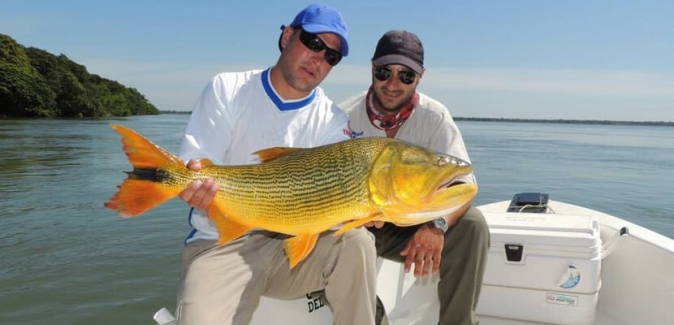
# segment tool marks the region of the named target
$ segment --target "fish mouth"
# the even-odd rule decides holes
[[[458,179],[462,177],[466,176],[470,174],[470,172],[463,172],[461,173],[456,173],[452,175],[447,179],[440,183],[440,185],[436,187],[436,192],[439,191],[443,190],[450,187],[466,183],[458,180]]]
[[[457,182],[458,177],[452,177],[452,178],[439,185],[436,189],[436,191],[439,191],[456,185],[461,184],[461,182]]]
[[[477,192],[477,186],[471,183],[467,183],[456,181],[456,176],[442,185],[436,192],[431,200],[424,202],[422,207],[397,216],[397,218],[392,222],[399,226],[409,226],[418,224],[442,217],[445,217],[461,209],[464,205],[472,200]]]

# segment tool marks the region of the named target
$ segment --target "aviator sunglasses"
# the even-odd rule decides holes
[[[302,44],[314,52],[320,52],[325,50],[325,59],[328,64],[332,66],[336,66],[340,62],[342,58],[342,54],[334,49],[329,48],[317,34],[310,33],[305,31],[301,28],[299,38]]]
[[[397,76],[400,81],[404,84],[409,85],[415,81],[416,77],[416,73],[412,71],[403,69],[399,69],[397,72]],[[390,68],[382,66],[374,67],[374,77],[380,81],[385,81],[392,76],[393,72]]]

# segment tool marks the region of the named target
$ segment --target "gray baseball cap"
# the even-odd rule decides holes
[[[423,73],[424,50],[420,39],[413,33],[402,30],[391,30],[383,35],[378,42],[372,61],[374,66],[379,66],[391,64],[400,64],[408,67],[419,74]]]

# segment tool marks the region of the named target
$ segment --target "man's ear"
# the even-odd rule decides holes
[[[284,48],[285,48],[289,40],[293,33],[293,28],[289,26],[285,26],[287,27],[284,29],[279,37],[278,46],[280,51],[282,52]]]

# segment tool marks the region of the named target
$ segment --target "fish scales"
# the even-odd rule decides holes
[[[293,148],[270,148],[257,152],[263,163],[238,166],[217,166],[207,160],[201,160],[203,168],[198,172],[186,169],[184,161],[164,150],[134,131],[119,125],[111,125],[122,136],[123,148],[133,168],[117,191],[104,206],[124,217],[134,217],[175,197],[195,180],[212,178],[221,186],[207,212],[218,233],[218,244],[225,244],[256,228],[291,235],[283,244],[291,269],[309,255],[320,233],[330,228],[339,227],[335,236],[371,221],[391,222],[401,226],[417,225],[441,217],[447,218],[449,224],[455,223],[462,208],[471,203],[477,191],[477,186],[469,183],[445,186],[472,172],[470,164],[458,158],[394,139],[386,138],[361,138],[309,149]]]
[[[226,204],[227,213],[253,224],[263,217],[268,227],[275,228],[285,228],[285,224],[292,223],[295,228],[314,223],[316,219],[325,215],[336,215],[335,218],[325,219],[326,228],[338,222],[342,222],[349,216],[369,210],[369,191],[366,180],[372,161],[379,149],[359,146],[357,142],[316,155],[311,149],[293,152],[277,159],[260,165],[238,166],[232,170],[229,166],[225,172],[221,172],[220,167],[214,167],[213,171],[203,170],[204,175],[209,173],[217,175],[221,182],[221,190],[218,195]],[[390,141],[376,141],[369,146],[379,147]]]

